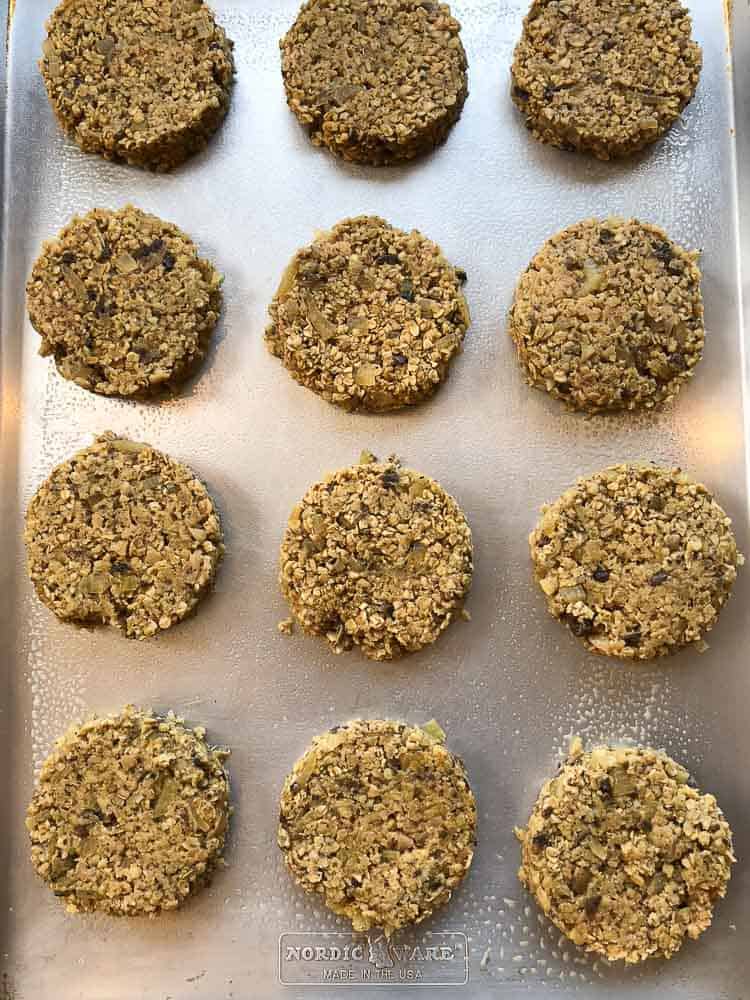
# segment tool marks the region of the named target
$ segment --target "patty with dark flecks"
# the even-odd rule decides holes
[[[171,713],[162,718],[127,705],[118,715],[91,720],[71,728],[59,741],[44,763],[26,817],[33,867],[71,913],[95,911],[117,916],[152,915],[177,908],[210,880],[213,871],[221,864],[229,815],[229,784],[224,765],[228,752],[207,744],[203,727],[191,729]]]
[[[221,277],[210,262],[200,257],[193,241],[176,226],[129,205],[117,211],[95,209],[82,217],[75,216],[53,240],[46,241],[27,282],[27,305],[31,322],[42,338],[39,354],[53,357],[61,375],[87,390],[109,396],[143,397],[174,389],[198,368],[206,353],[222,306]]]
[[[612,217],[603,220],[589,219],[570,226],[548,239],[520,278],[509,318],[509,329],[527,383],[563,401],[567,407],[590,413],[618,410],[649,409],[672,400],[693,373],[702,356],[704,341],[703,306],[697,253],[680,248],[656,225]]]
[[[579,481],[543,510],[541,519],[529,538],[535,577],[545,595],[550,613],[561,621],[593,652],[642,661],[671,653],[682,647],[700,641],[714,626],[744,560],[738,551],[729,518],[705,486],[692,480],[679,469],[631,463],[613,466]]]
[[[469,311],[460,287],[467,274],[449,264],[438,246],[417,231],[405,232],[379,218],[364,216],[339,222],[331,231],[318,234],[314,242],[297,253],[286,270],[270,308],[271,323],[266,332],[266,343],[296,380],[330,402],[350,410],[388,411],[411,405],[430,397],[447,377],[452,360],[460,352],[469,323]]]
[[[473,576],[471,529],[456,501],[433,480],[392,462],[378,463],[368,454],[363,463],[337,472],[311,487],[291,514],[280,552],[280,584],[295,619],[307,633],[324,636],[337,652],[356,644],[369,659],[390,660],[433,643],[460,613]]]
[[[653,957],[671,958],[688,938],[695,939],[710,926],[716,901],[725,895],[733,858],[731,831],[713,795],[703,794],[689,784],[688,772],[665,754],[646,748],[600,746],[584,753],[578,740],[558,774],[542,786],[526,828],[517,831],[523,852],[519,878],[536,898],[542,910],[569,939],[587,951],[631,964]]]
[[[280,42],[283,77],[288,105],[302,125],[309,131],[314,144],[326,147],[346,160],[376,165],[386,165],[406,161],[426,152],[443,141],[460,115],[468,93],[466,56],[459,35],[460,27],[447,4],[422,0],[308,0],[302,7],[294,24]]]
[[[92,444],[56,467],[35,493],[27,509],[24,534],[29,575],[41,601],[61,620],[86,625],[106,624],[118,628],[129,638],[144,639],[167,629],[188,616],[211,587],[224,550],[219,514],[205,486],[187,466],[143,443],[129,441],[107,431]]]
[[[402,926],[420,922],[446,903],[471,866],[476,837],[477,809],[463,764],[437,739],[421,729],[389,721],[356,720],[317,737],[288,775],[281,795],[278,840],[288,869],[304,890],[321,895],[328,908],[350,920],[355,931],[382,928],[388,936]]]
[[[534,0],[524,21],[522,35],[513,55],[511,96],[535,138],[563,149],[584,151],[604,160],[627,155],[660,138],[676,121],[695,93],[702,65],[701,47],[691,37],[691,16],[679,0],[641,0],[635,4],[625,0]]]
[[[234,69],[231,43],[203,0],[173,0],[151,4],[142,0],[62,0],[47,22],[40,69],[53,109],[60,125],[84,151],[160,171],[169,170],[205,146],[228,112]]]

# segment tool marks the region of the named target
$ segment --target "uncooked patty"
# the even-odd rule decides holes
[[[476,840],[476,807],[463,764],[436,739],[421,729],[392,722],[356,720],[317,737],[287,777],[281,796],[278,841],[288,868],[302,889],[322,895],[327,907],[351,921],[355,932],[381,927],[388,936],[400,927],[421,921],[448,900],[469,869]]]
[[[27,811],[26,824],[31,842],[31,860],[37,872],[72,913],[94,911],[127,916],[154,914],[179,907],[189,896],[209,882],[212,873],[221,861],[229,815],[229,784],[224,765],[228,752],[208,745],[203,727],[189,728],[171,713],[162,718],[127,705],[119,715],[93,720],[71,728],[58,742],[41,769],[38,785]]]
[[[55,468],[33,497],[26,513],[25,539],[29,574],[41,601],[62,620],[90,625],[103,624],[115,626],[128,637],[142,639],[168,628],[186,617],[209,589],[224,550],[218,513],[205,487],[188,467],[144,444],[122,439],[109,432],[96,437],[95,442]]]
[[[469,322],[469,311],[459,286],[467,275],[448,264],[439,247],[416,231],[407,234],[376,217],[360,217],[343,221],[294,255],[270,308],[271,323],[265,335],[270,352],[278,356],[295,379],[329,401],[348,409],[360,408],[375,411],[394,410],[427,399],[446,378],[451,360],[460,350]]]
[[[40,67],[52,106],[60,125],[84,151],[158,170],[168,170],[204,147],[227,113],[233,76],[232,45],[202,0],[175,0],[153,4],[138,0],[63,0],[49,19]]]
[[[703,310],[697,252],[685,251],[656,226],[632,220],[609,218],[602,221],[591,219],[572,225],[547,241],[519,280],[509,319],[509,332],[515,342],[521,367],[528,383],[564,401],[569,408],[595,413],[608,410],[650,408],[672,399],[691,376],[702,355],[704,340]]]
[[[572,752],[557,776],[543,785],[526,828],[517,832],[522,845],[521,882],[533,893],[545,914],[577,945],[610,959],[635,963],[650,957],[672,957],[687,937],[696,938],[710,925],[715,902],[725,894],[733,860],[731,832],[714,797],[690,786],[688,772],[664,754],[650,749],[597,747],[585,754],[575,740]]]
[[[620,657],[643,660],[667,654],[696,641],[712,628],[730,592],[744,558],[738,553],[729,518],[704,485],[694,482],[678,468],[662,468],[641,464],[615,465],[587,478],[582,478],[557,500],[544,508],[542,518],[529,539],[535,576],[547,598],[548,609],[594,652]]]
[[[644,0],[636,4],[623,0],[535,0],[524,22],[523,33],[515,51],[511,74],[513,101],[525,116],[526,124],[536,138],[561,148],[588,152],[604,160],[629,154],[658,139],[668,130],[692,98],[698,83],[702,62],[701,47],[691,39],[691,16],[678,0]]]
[[[86,389],[106,395],[148,396],[177,386],[203,360],[221,308],[221,277],[209,261],[202,259],[190,238],[177,227],[129,205],[117,211],[95,209],[83,217],[76,216],[54,240],[46,242],[27,283],[27,302],[31,322],[42,337],[40,355],[53,355],[60,374]]]
[[[370,659],[389,660],[434,642],[461,610],[472,579],[472,545],[470,529],[458,504],[435,481],[392,462],[369,461],[337,472],[311,487],[291,514],[280,552],[280,585],[296,620],[309,633],[324,636],[337,652],[357,644]]]
[[[447,5],[419,0],[308,0],[280,44],[287,103],[297,118],[309,131],[314,144],[325,146],[345,159],[375,165],[391,164],[414,158],[442,142],[459,116],[468,93],[465,53],[459,37],[460,26]]]

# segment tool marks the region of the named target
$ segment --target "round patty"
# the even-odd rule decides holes
[[[60,374],[84,388],[105,395],[146,396],[177,386],[203,360],[221,308],[221,277],[209,262],[199,257],[193,241],[177,227],[129,205],[117,211],[95,209],[83,217],[75,217],[54,240],[46,242],[27,283],[27,303],[31,322],[42,338],[40,355],[53,355]]]
[[[517,347],[520,364],[528,383],[564,401],[569,408],[594,413],[609,410],[651,408],[672,399],[700,361],[704,344],[703,307],[697,253],[684,250],[657,227],[634,220],[611,218],[601,221],[589,219],[570,226],[547,241],[519,280],[509,318],[509,332]]]
[[[229,753],[206,744],[204,728],[190,729],[170,712],[164,719],[127,705],[120,714],[75,725],[61,738],[41,769],[38,785],[27,811],[26,824],[31,842],[31,860],[37,872],[71,912],[99,911],[113,915],[135,916],[175,909],[206,883],[221,860],[229,816],[229,785],[224,762]]]
[[[324,636],[337,652],[357,644],[370,659],[389,660],[434,642],[460,611],[472,580],[472,533],[456,501],[434,481],[394,463],[368,462],[339,471],[311,487],[291,514],[281,549],[280,584],[294,616],[306,632]]]
[[[664,754],[645,748],[611,748],[600,746],[586,753],[575,748],[557,776],[543,785],[526,828],[517,832],[523,849],[519,877],[554,924],[578,946],[611,959],[635,963],[650,957],[672,957],[687,937],[696,938],[710,925],[715,901],[724,896],[733,860],[731,832],[714,797],[690,786],[688,772]]]
[[[374,216],[344,220],[297,253],[287,268],[270,309],[271,323],[265,335],[270,352],[279,357],[295,379],[327,400],[347,409],[392,410],[427,399],[446,378],[452,358],[460,351],[469,322],[468,307],[459,287],[466,273],[449,265],[438,246],[415,231],[407,233]]]
[[[59,125],[86,151],[156,170],[168,170],[204,147],[227,113],[233,76],[232,45],[202,0],[177,0],[154,4],[136,0],[62,0],[48,21],[40,68]]]
[[[537,139],[561,148],[588,152],[603,160],[626,155],[658,139],[674,123],[693,96],[698,83],[702,61],[701,47],[691,39],[691,16],[678,0],[641,0],[637,5],[625,0],[534,0],[525,21],[521,38],[516,48],[511,72],[513,101],[525,116],[526,124]]]
[[[381,927],[387,935],[405,925],[420,922],[446,903],[470,867],[476,840],[476,807],[463,764],[438,741],[419,728],[388,721],[355,721],[317,737],[286,779],[281,796],[278,842],[289,870],[303,890],[321,895],[330,910],[349,919],[356,932]]]
[[[738,552],[730,520],[703,484],[696,483],[678,469],[635,464],[615,465],[587,478],[582,478],[556,501],[544,508],[542,518],[529,539],[535,576],[545,594],[550,613],[562,621],[594,652],[620,657],[643,660],[667,654],[696,641],[712,628],[730,592],[743,558]]]
[[[308,129],[314,144],[324,146],[345,159],[378,166],[412,159],[442,142],[460,114],[468,92],[465,53],[459,37],[460,24],[452,17],[448,5],[420,0],[307,0],[281,44],[282,69],[288,105],[302,125]]]
[[[41,601],[61,619],[87,625],[108,624],[122,630],[127,637],[143,639],[186,618],[211,585],[224,550],[218,513],[205,487],[186,466],[144,444],[122,439],[109,432],[97,437],[94,444],[57,466],[32,498],[26,514],[25,537],[29,574]]]

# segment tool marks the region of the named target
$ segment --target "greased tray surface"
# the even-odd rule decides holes
[[[750,996],[750,808],[748,700],[748,569],[744,571],[703,656],[691,651],[651,665],[620,664],[588,655],[548,614],[531,574],[526,540],[541,503],[558,495],[575,477],[620,460],[643,458],[678,464],[709,485],[734,519],[741,548],[749,554],[742,284],[750,302],[750,218],[738,204],[738,187],[747,207],[750,97],[734,102],[734,90],[750,95],[750,11],[745,0],[734,11],[734,80],[725,17],[717,0],[692,0],[696,36],[704,48],[704,68],[696,100],[662,143],[629,161],[606,164],[543,147],[528,136],[507,95],[509,63],[526,5],[519,0],[455,1],[470,62],[470,98],[446,145],[421,162],[387,171],[346,165],[311,146],[285,105],[276,43],[296,13],[297,0],[222,0],[213,6],[235,43],[238,75],[229,119],[207,151],[171,175],[157,176],[85,156],[59,133],[35,66],[52,2],[20,0],[10,38],[3,184],[1,617],[0,916],[4,1000],[204,1000],[327,997],[347,987],[281,984],[278,944],[347,941],[346,926],[292,886],[275,844],[278,793],[287,770],[316,732],[355,716],[439,719],[468,769],[480,805],[479,847],[469,876],[450,904],[404,941],[458,943],[450,969],[428,961],[418,968],[448,996],[661,996],[736,1000]],[[513,833],[574,732],[588,741],[634,741],[660,746],[689,767],[702,787],[716,794],[735,832],[739,863],[711,930],[672,960],[625,971],[587,958],[560,939],[517,883],[518,849]],[[37,768],[56,736],[82,715],[115,711],[126,701],[179,712],[233,750],[230,764],[236,807],[224,873],[182,911],[153,921],[69,917],[31,871],[22,819]],[[517,277],[546,236],[581,217],[630,214],[659,223],[682,244],[701,248],[708,335],[705,359],[672,408],[654,415],[580,419],[522,383],[504,321]],[[188,463],[206,480],[223,513],[228,549],[215,592],[194,618],[155,642],[131,643],[108,630],[80,631],[57,622],[36,600],[23,573],[22,510],[51,467],[107,428],[153,444]],[[325,472],[354,462],[364,447],[402,460],[437,479],[459,499],[475,532],[476,570],[467,623],[455,623],[435,646],[394,664],[374,664],[354,653],[335,658],[321,641],[275,630],[287,611],[276,586],[278,546],[291,505]],[[431,403],[390,416],[348,415],[296,385],[263,346],[266,309],[288,257],[318,229],[365,211],[425,232],[466,272],[473,323],[448,383]],[[156,406],[103,399],[62,380],[36,352],[38,340],[24,313],[24,282],[40,244],[77,212],[131,202],[181,225],[226,276],[224,316],[205,370],[179,399]],[[366,958],[376,978],[349,985],[355,995],[376,981],[380,996],[408,996],[414,988],[399,980],[404,964]],[[296,970],[282,960],[281,975],[291,983],[320,979],[319,967]]]

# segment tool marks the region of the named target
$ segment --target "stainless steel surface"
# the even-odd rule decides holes
[[[237,46],[238,79],[229,120],[207,152],[170,176],[154,176],[84,155],[58,132],[35,64],[51,2],[20,0],[11,36],[3,209],[2,358],[1,684],[0,901],[5,1000],[162,1000],[331,996],[334,988],[284,987],[278,981],[279,935],[347,929],[290,884],[275,845],[276,798],[288,766],[317,731],[354,716],[393,716],[419,722],[437,716],[467,765],[480,806],[480,841],[474,866],[454,900],[421,930],[463,932],[469,939],[469,982],[442,995],[546,997],[556,989],[582,996],[748,998],[750,977],[750,810],[747,647],[750,570],[745,570],[703,656],[689,651],[649,666],[620,664],[589,656],[548,614],[531,578],[526,540],[541,502],[554,497],[577,476],[618,460],[643,457],[680,464],[710,485],[734,519],[742,549],[749,554],[741,282],[750,303],[750,97],[737,101],[735,122],[726,30],[718,0],[693,0],[695,30],[706,60],[697,98],[664,142],[630,161],[606,165],[542,147],[527,135],[507,96],[508,67],[525,6],[523,0],[456,1],[470,62],[470,99],[447,144],[423,162],[389,171],[347,166],[311,146],[285,107],[276,42],[294,16],[298,0],[222,0],[214,5]],[[634,740],[662,747],[691,768],[701,785],[716,794],[734,828],[740,862],[710,931],[671,960],[628,971],[593,962],[559,939],[516,883],[518,852],[511,828],[525,820],[539,785],[574,732],[589,740]],[[114,711],[127,701],[180,712],[234,749],[230,763],[236,804],[226,871],[183,911],[154,921],[71,918],[36,878],[28,862],[23,816],[37,767],[56,736],[86,713]],[[655,220],[684,244],[702,248],[708,337],[705,361],[672,409],[653,416],[580,419],[522,384],[503,323],[517,275],[547,235],[581,217],[609,212]],[[192,465],[208,483],[224,514],[228,553],[214,594],[191,620],[156,642],[133,644],[106,630],[80,631],[57,622],[34,598],[24,574],[21,529],[23,507],[51,466],[107,428],[150,442]],[[374,665],[354,653],[336,658],[314,639],[278,635],[275,624],[288,613],[276,587],[277,549],[289,509],[321,473],[353,462],[364,446],[383,456],[395,452],[457,495],[474,529],[477,563],[468,624],[455,624],[434,648],[394,664]],[[317,229],[361,212],[377,212],[402,227],[419,227],[466,269],[473,322],[463,354],[436,400],[407,413],[378,417],[340,413],[294,383],[262,345],[267,305],[289,255]],[[226,310],[207,368],[180,399],[158,406],[99,399],[56,376],[25,316],[23,283],[41,242],[77,212],[130,200],[186,228],[226,276]],[[750,7],[738,0],[734,29],[735,61],[750,96]],[[738,143],[746,210],[738,213],[736,159]],[[379,995],[409,995],[385,985]],[[740,225],[745,269],[740,276]]]

